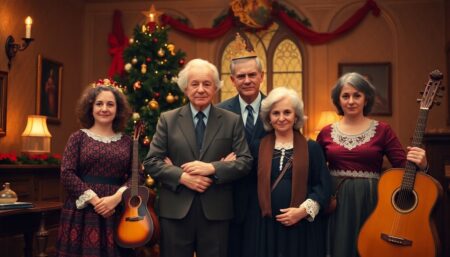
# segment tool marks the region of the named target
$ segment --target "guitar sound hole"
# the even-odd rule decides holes
[[[141,198],[138,196],[135,196],[131,197],[131,198],[129,202],[132,207],[136,207],[140,205],[141,203]]]
[[[396,207],[402,211],[405,212],[411,211],[417,204],[415,192],[408,190],[402,189],[397,191],[394,197],[394,202]]]

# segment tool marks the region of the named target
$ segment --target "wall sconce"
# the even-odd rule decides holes
[[[32,20],[30,16],[29,16],[25,19],[26,31],[25,36],[26,37],[22,38],[23,42],[20,46],[20,44],[16,44],[15,41],[14,37],[11,35],[8,36],[6,41],[5,48],[6,54],[8,58],[8,69],[12,68],[11,67],[11,62],[12,60],[15,56],[18,51],[22,51],[25,50],[34,39],[32,38],[31,37],[31,30]]]
[[[50,145],[51,135],[47,127],[46,118],[48,117],[44,116],[34,115],[29,115],[27,120],[27,124],[25,129],[22,134],[22,152],[29,154],[39,154],[50,153]]]
[[[320,114],[319,120],[315,128],[314,136],[314,140],[320,132],[321,129],[327,125],[331,124],[339,120],[340,118],[335,111],[322,111]]]

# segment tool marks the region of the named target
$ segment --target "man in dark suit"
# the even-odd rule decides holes
[[[231,182],[244,176],[249,173],[252,165],[252,158],[245,140],[245,134],[241,118],[234,113],[215,107],[211,104],[214,95],[221,85],[216,67],[207,61],[199,59],[194,59],[189,62],[179,75],[178,83],[191,103],[177,109],[163,113],[160,117],[148,154],[144,162],[145,171],[161,184],[158,204],[161,229],[161,257],[192,257],[195,251],[197,257],[226,257],[227,253],[229,221],[233,218],[233,199]],[[228,161],[223,161],[230,153],[234,156]]]
[[[247,142],[254,160],[251,172],[243,178],[233,182],[234,207],[235,215],[230,225],[228,255],[230,257],[255,256],[257,227],[255,221],[255,215],[261,215],[259,211],[256,185],[257,177],[257,169],[259,145],[260,140],[265,134],[264,128],[259,116],[261,101],[265,96],[260,91],[260,86],[264,78],[261,62],[254,51],[249,51],[245,48],[241,49],[239,46],[245,46],[245,42],[238,34],[233,44],[239,45],[231,48],[235,51],[232,54],[233,58],[230,63],[231,79],[239,94],[217,105],[219,107],[233,112],[240,115],[245,125],[246,135]]]

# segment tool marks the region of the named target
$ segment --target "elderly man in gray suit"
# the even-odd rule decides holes
[[[177,109],[163,113],[160,117],[148,154],[144,162],[145,171],[161,184],[158,205],[161,228],[161,257],[192,257],[195,251],[197,257],[227,257],[229,221],[233,218],[233,195],[231,182],[244,176],[249,173],[252,166],[252,157],[247,146],[242,119],[237,114],[212,106],[212,100],[221,85],[217,68],[207,61],[199,59],[189,61],[179,75],[178,84],[189,99],[190,103]]]

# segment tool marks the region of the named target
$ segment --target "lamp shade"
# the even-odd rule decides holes
[[[329,124],[333,123],[339,120],[339,116],[333,111],[323,111],[322,113],[321,111],[320,117],[315,129],[318,132],[324,127]]]
[[[37,154],[50,153],[50,143],[51,135],[47,127],[46,116],[29,115],[27,120],[27,124],[25,129],[22,135],[22,152],[27,153],[33,154]]]

